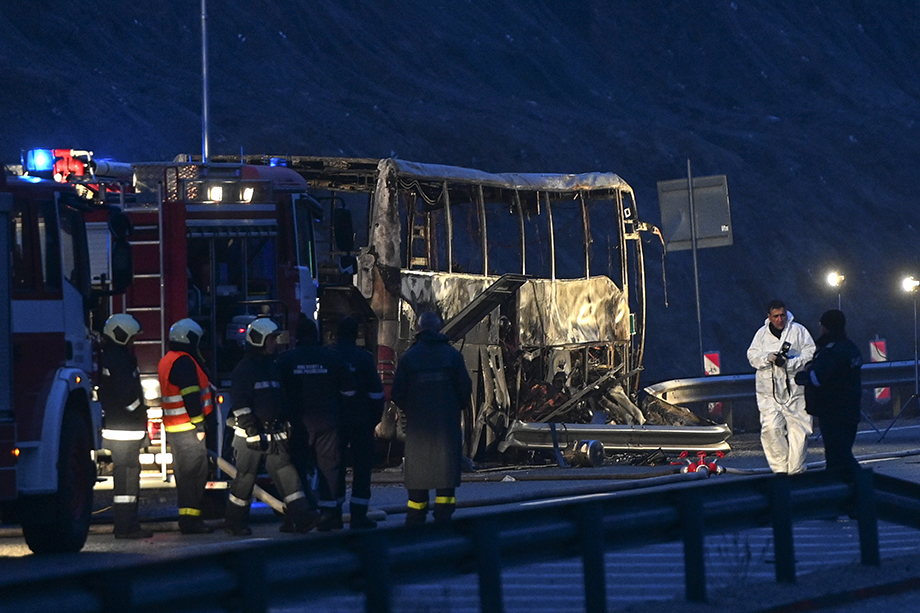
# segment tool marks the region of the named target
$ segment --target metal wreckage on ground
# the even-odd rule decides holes
[[[246,164],[281,164],[302,174],[323,211],[315,239],[320,285],[319,318],[330,323],[348,312],[363,319],[363,343],[376,354],[385,385],[390,382],[398,356],[412,344],[417,316],[428,309],[437,312],[445,322],[443,331],[463,354],[474,383],[473,404],[464,419],[466,454],[475,458],[495,451],[550,450],[588,440],[599,441],[607,451],[727,451],[730,428],[698,417],[689,410],[650,396],[639,402],[639,384],[646,331],[643,237],[654,238],[657,229],[639,220],[632,188],[616,174],[493,174],[470,169],[397,160],[282,156],[247,156]]]

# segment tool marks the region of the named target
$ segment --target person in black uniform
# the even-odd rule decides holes
[[[264,457],[266,468],[283,499],[286,509],[281,532],[305,532],[312,528],[318,516],[309,509],[301,482],[288,454],[288,429],[283,417],[283,401],[277,367],[274,361],[280,327],[269,318],[260,317],[250,323],[245,334],[246,354],[232,373],[232,390],[233,407],[230,414],[234,429],[233,446],[237,473],[231,484],[225,515],[224,531],[235,536],[246,536],[252,533],[248,525],[252,494],[260,465]]]
[[[99,395],[104,414],[104,424],[102,435],[104,447],[111,451],[113,464],[113,488],[114,534],[116,538],[134,539],[152,537],[152,532],[141,528],[138,515],[141,468],[139,458],[140,449],[147,443],[147,416],[136,358],[132,350],[133,340],[141,331],[141,327],[135,318],[127,314],[114,314],[107,319],[103,331],[101,359],[101,379]]]
[[[822,436],[824,440],[826,461],[826,474],[833,479],[853,481],[858,464],[851,452],[861,416],[861,376],[862,356],[857,346],[847,338],[845,330],[846,318],[842,311],[834,309],[824,313],[820,320],[820,336],[816,343],[817,350],[813,359],[795,378],[797,383],[805,386],[806,409],[808,413],[819,418]]]
[[[404,456],[404,479],[408,494],[408,508],[405,522],[407,526],[425,524],[429,501],[429,489],[436,489],[436,495],[433,515],[436,523],[449,522],[456,505],[455,490],[460,484],[462,448],[461,414],[470,402],[472,385],[462,354],[451,346],[446,336],[440,333],[442,321],[434,312],[424,312],[419,318],[416,342],[399,359],[393,383],[392,400],[404,411],[406,419],[406,438]]]
[[[376,527],[376,523],[367,517],[371,493],[371,477],[374,455],[374,429],[382,415],[384,392],[374,359],[370,352],[356,345],[359,323],[355,318],[348,316],[340,320],[337,327],[337,342],[332,348],[342,356],[355,377],[356,391],[354,396],[344,399],[342,406],[341,426],[339,430],[341,457],[338,479],[339,504],[337,513],[341,514],[341,504],[345,502],[347,458],[349,451],[353,467],[353,477],[350,504],[350,529],[367,529]]]
[[[285,392],[291,420],[298,420],[305,431],[306,440],[293,443],[307,445],[315,458],[319,486],[318,503],[321,514],[316,526],[318,530],[325,531],[343,527],[338,506],[339,491],[337,486],[340,457],[338,430],[340,421],[342,399],[355,395],[355,381],[346,363],[338,353],[320,345],[316,323],[302,315],[296,330],[297,346],[279,356],[278,365],[281,376],[282,387]]]

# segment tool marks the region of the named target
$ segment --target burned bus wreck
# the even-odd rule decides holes
[[[697,418],[691,411],[653,399],[637,402],[646,324],[642,235],[652,238],[653,227],[639,220],[632,188],[616,174],[493,174],[470,169],[389,159],[367,160],[340,158],[249,156],[245,162],[268,164],[270,159],[302,174],[313,196],[324,205],[324,217],[318,223],[314,246],[320,286],[319,319],[326,323],[350,313],[363,321],[363,344],[376,353],[385,386],[391,381],[397,358],[412,344],[417,316],[428,309],[439,314],[445,323],[443,331],[463,354],[474,383],[473,403],[464,419],[466,454],[475,458],[494,451],[549,450],[584,440],[599,440],[607,450],[728,450],[729,428]]]

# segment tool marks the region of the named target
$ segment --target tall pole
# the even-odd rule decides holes
[[[918,360],[918,329],[917,306],[917,291],[915,287],[913,296],[914,314],[914,359],[915,381],[915,390],[914,399],[920,397],[920,360]]]
[[[208,73],[207,17],[206,0],[201,0],[202,64],[202,162],[207,164],[209,157],[209,139],[208,135],[209,129]]]
[[[699,285],[697,251],[697,229],[690,158],[687,158],[687,175],[691,232],[691,239],[693,262],[696,303],[696,309],[698,328],[699,350],[698,354],[702,362],[703,359],[703,345],[701,319],[701,311]]]

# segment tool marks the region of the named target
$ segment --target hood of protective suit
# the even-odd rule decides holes
[[[788,327],[794,320],[794,316],[792,312],[787,309],[786,311],[787,315],[787,321],[786,326]],[[770,322],[769,317],[766,317],[764,323],[769,327]]]

